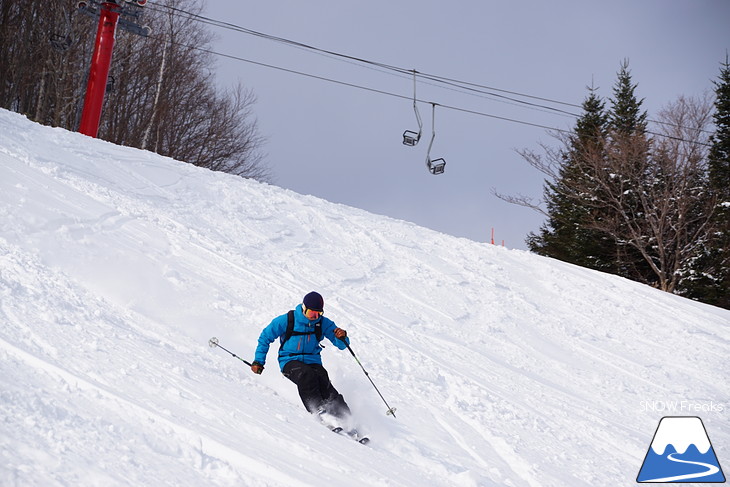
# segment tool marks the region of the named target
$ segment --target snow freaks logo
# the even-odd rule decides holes
[[[668,416],[661,419],[649,448],[636,480],[640,483],[650,482],[657,483],[685,482],[696,483],[722,483],[726,480],[701,419],[697,417],[678,417]]]

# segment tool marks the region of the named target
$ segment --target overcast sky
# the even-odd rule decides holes
[[[730,0],[488,1],[369,0],[365,2],[277,0],[263,1],[209,0],[204,15],[249,29],[358,58],[527,95],[581,105],[592,82],[602,97],[610,97],[622,59],[629,59],[631,75],[650,118],[680,95],[697,96],[712,89],[730,45]],[[575,117],[492,96],[464,92],[422,80],[417,85],[418,107],[423,120],[423,138],[415,148],[402,145],[402,131],[417,129],[412,101],[218,56],[217,76],[223,86],[233,86],[239,81],[254,92],[258,100],[254,108],[260,131],[268,139],[264,148],[276,185],[486,243],[494,227],[496,242],[525,250],[525,235],[538,229],[545,218],[537,212],[503,202],[492,194],[493,189],[505,194],[522,194],[540,199],[544,178],[514,151],[521,148],[538,149],[540,142],[557,145],[544,128],[441,107],[436,107],[436,134],[430,157],[446,159],[445,174],[433,176],[424,165],[431,134],[431,103],[567,130],[574,126]],[[210,27],[218,37],[212,48],[224,54],[412,98],[412,77],[238,32]],[[494,93],[575,113],[581,109],[489,90]]]

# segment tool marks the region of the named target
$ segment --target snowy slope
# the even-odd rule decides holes
[[[0,486],[102,485],[251,486],[632,486],[660,417],[667,415],[701,415],[722,465],[730,465],[729,398],[730,312],[682,299],[632,282],[529,254],[461,239],[286,190],[200,169],[149,153],[34,124],[12,112],[0,111]],[[355,352],[391,406],[399,408],[395,419],[384,414],[386,408],[351,355],[329,346],[323,353],[326,367],[373,442],[365,447],[325,430],[303,410],[293,385],[279,374],[273,349],[263,376],[255,376],[241,362],[206,344],[213,335],[227,348],[250,360],[261,328],[293,306],[311,289],[324,294],[327,315],[348,331]],[[646,405],[681,403],[678,411],[656,411]]]

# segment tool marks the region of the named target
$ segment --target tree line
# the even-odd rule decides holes
[[[141,22],[152,28],[152,36],[141,37],[118,28],[98,137],[117,144],[148,150],[202,167],[259,180],[270,180],[270,173],[264,164],[261,149],[264,139],[259,133],[252,109],[255,102],[254,94],[240,85],[227,90],[217,89],[212,56],[205,49],[210,49],[213,38],[204,25],[179,14],[180,10],[201,13],[201,0],[160,0],[141,9]],[[75,131],[79,126],[98,20],[77,10],[71,0],[62,2],[37,0],[0,0],[0,106],[25,115],[34,121]]]
[[[539,151],[527,150],[518,151],[525,160],[546,175],[543,202],[536,204],[524,197],[502,197],[508,201],[537,209],[546,215],[546,220],[537,233],[530,234],[525,241],[533,252],[589,268],[604,271],[657,287],[662,290],[730,309],[730,66],[726,59],[714,84],[715,93],[696,97],[681,96],[661,110],[653,124],[655,131],[648,131],[648,113],[642,109],[643,98],[638,100],[627,60],[621,64],[611,98],[604,101],[591,86],[582,105],[582,113],[570,133],[551,133],[559,142],[558,147],[543,145]]]

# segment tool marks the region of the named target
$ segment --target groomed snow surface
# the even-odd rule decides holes
[[[31,123],[17,114],[0,110],[0,485],[5,486],[494,486],[632,486],[662,415],[701,415],[721,464],[730,464],[729,394],[730,312],[683,299],[626,280],[519,251],[453,237],[413,225],[268,185],[209,171],[146,152]],[[322,353],[333,382],[350,404],[361,431],[372,435],[366,447],[325,429],[303,410],[294,386],[278,372],[274,344],[263,376],[255,376],[242,362],[207,344],[212,335],[233,352],[251,361],[259,332],[271,319],[296,305],[312,289],[325,295],[326,314],[349,333],[355,353],[398,416],[393,419],[353,356],[330,345]],[[657,403],[713,404],[712,410],[658,411],[645,406]]]

